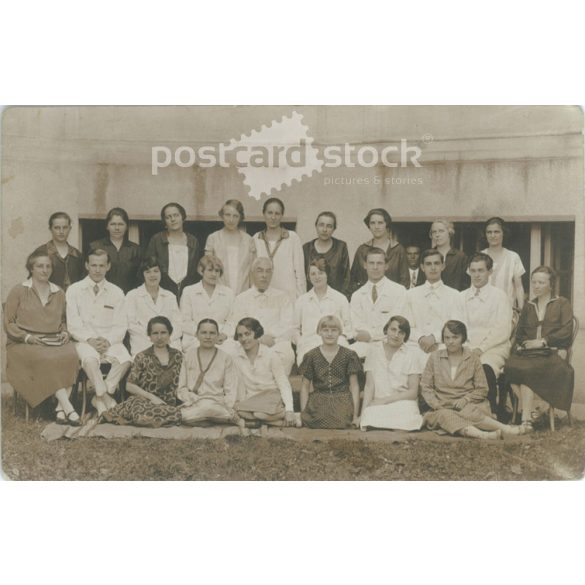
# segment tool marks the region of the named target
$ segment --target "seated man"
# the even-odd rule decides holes
[[[351,347],[361,359],[365,357],[368,349],[368,343],[382,341],[385,337],[383,329],[391,316],[404,314],[407,292],[403,286],[388,279],[385,275],[387,267],[387,261],[385,253],[382,249],[374,247],[368,250],[365,261],[365,265],[368,281],[352,295],[350,305],[352,321],[355,333],[355,342]]]
[[[470,288],[461,292],[463,317],[468,329],[469,344],[474,353],[479,356],[488,382],[488,398],[493,413],[497,411],[497,377],[500,373],[510,352],[511,346],[510,338],[511,334],[513,312],[509,298],[504,291],[493,286],[489,282],[493,267],[493,260],[489,255],[482,253],[476,253],[471,258],[469,264],[469,273],[472,284]]]
[[[99,415],[116,404],[112,396],[119,382],[131,365],[131,357],[122,342],[127,330],[127,319],[125,309],[124,294],[120,288],[106,281],[105,276],[110,267],[109,256],[105,250],[95,249],[90,252],[85,265],[89,275],[68,288],[66,295],[68,328],[72,337],[76,342],[76,348],[82,367],[95,388],[96,396],[92,402]],[[111,368],[105,380],[101,376],[100,363],[111,363]]]
[[[258,320],[262,325],[264,333],[260,339],[261,344],[272,348],[281,361],[287,377],[290,373],[294,362],[294,354],[290,340],[293,332],[293,306],[288,293],[270,286],[273,272],[273,264],[269,258],[264,257],[255,259],[250,270],[252,287],[236,296],[229,318],[224,329],[229,338],[234,336],[237,323],[245,317],[251,317]],[[238,349],[233,343],[228,344],[226,339],[224,350],[232,354]]]
[[[406,249],[407,262],[409,268],[410,284],[409,289],[412,289],[420,285],[425,283],[425,276],[420,264],[421,250],[420,246],[416,245],[409,245]]]
[[[460,292],[442,283],[441,276],[445,267],[443,255],[437,249],[426,249],[422,255],[421,269],[427,282],[408,291],[405,315],[410,324],[411,330],[409,343],[420,348],[421,367],[425,365],[429,354],[439,348],[441,341],[441,332],[446,321],[451,320],[463,320]]]
[[[53,268],[50,280],[65,291],[72,284],[79,281],[84,277],[85,273],[82,255],[80,251],[69,244],[68,239],[71,229],[71,218],[66,212],[54,212],[49,219],[49,228],[51,232],[52,238],[49,242],[39,247],[35,252],[43,252],[49,255],[52,261]]]

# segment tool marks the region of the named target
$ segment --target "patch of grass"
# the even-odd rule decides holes
[[[184,441],[143,438],[113,439],[91,438],[45,442],[39,437],[48,420],[36,420],[26,423],[23,417],[14,417],[11,399],[2,399],[2,468],[6,477],[16,480],[564,480],[582,478],[585,470],[585,423],[576,423],[572,428],[562,424],[556,432],[542,431],[520,441],[485,442],[469,440],[439,442],[419,440],[415,436],[406,442],[383,443],[334,439],[327,441],[300,442],[231,436],[221,440],[196,440]]]

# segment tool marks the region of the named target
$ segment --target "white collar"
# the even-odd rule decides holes
[[[388,278],[384,275],[381,280],[380,280],[376,283],[374,283],[368,280],[367,283],[361,288],[366,289],[364,292],[371,291],[374,286],[376,286],[378,290],[380,290],[385,286],[387,282],[390,282]]]
[[[483,300],[488,296],[491,289],[490,283],[488,283],[479,289],[472,285],[467,291],[466,298],[468,300],[476,297],[476,296]],[[477,290],[480,291],[479,295],[475,295]]]
[[[85,277],[85,279],[81,282],[84,284],[85,288],[92,289],[97,285],[100,291],[105,289],[106,291],[107,289],[107,285],[110,283],[104,278],[101,282],[97,283],[91,279],[89,275]]]
[[[331,287],[328,285],[324,296],[323,299],[319,299],[319,298],[316,293],[314,288],[313,288],[308,292],[308,296],[310,299],[314,299],[318,301],[322,300],[326,298],[329,298],[330,296]]]
[[[49,281],[49,289],[51,294],[54,293],[58,292],[60,289],[61,291],[60,287],[53,283]],[[32,278],[30,278],[22,282],[22,286],[24,286],[28,288],[32,288]]]
[[[151,298],[149,293],[146,288],[145,284],[142,284],[136,289],[138,294],[141,296],[145,297],[149,297]],[[159,286],[159,296],[161,297],[165,297],[170,295],[175,296],[174,294],[167,290]]]
[[[432,284],[428,281],[424,281],[426,282],[422,285],[426,288],[427,292],[440,290],[439,289],[445,284],[440,280],[433,284]]]

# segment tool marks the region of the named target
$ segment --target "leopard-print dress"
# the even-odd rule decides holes
[[[178,407],[176,394],[182,362],[182,355],[180,351],[169,347],[169,362],[164,367],[154,353],[154,346],[150,348],[137,354],[134,360],[129,377],[128,382],[136,385],[148,392],[155,395],[163,400],[166,404],[156,405],[147,399],[139,396],[134,396],[110,409],[102,415],[105,422],[121,425],[130,425],[155,428],[181,424],[181,413]]]

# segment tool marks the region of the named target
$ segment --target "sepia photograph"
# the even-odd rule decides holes
[[[8,480],[284,480],[288,481],[489,480],[574,480],[583,478],[585,464],[585,231],[583,112],[582,106],[200,105],[196,106],[13,106],[3,109],[1,122],[2,474]]]

